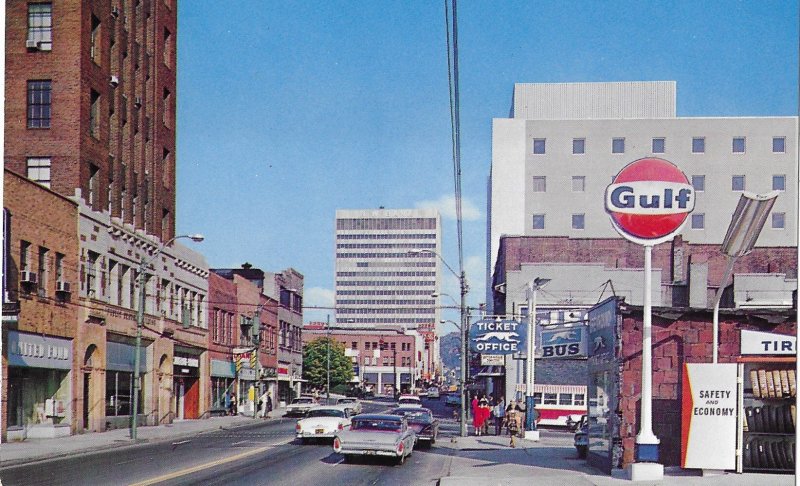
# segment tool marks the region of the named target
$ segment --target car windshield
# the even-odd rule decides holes
[[[313,403],[313,399],[309,398],[297,398],[291,403],[296,404],[309,404]]]
[[[307,417],[337,417],[341,418],[344,417],[344,412],[340,410],[330,409],[318,409],[309,411]]]
[[[392,411],[392,415],[404,415],[409,422],[422,422],[429,423],[432,421],[432,417],[429,411],[426,410],[416,409],[399,408]]]
[[[419,404],[421,403],[419,399],[415,398],[403,398],[399,399],[399,404]]]
[[[355,399],[345,398],[346,399],[340,399],[338,403],[345,404],[355,403],[356,401]]]
[[[372,431],[381,431],[400,432],[402,428],[402,422],[393,420],[380,419],[382,420],[357,420],[352,422],[351,430]]]

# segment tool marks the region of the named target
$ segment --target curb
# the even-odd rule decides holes
[[[135,443],[130,439],[116,439],[108,443],[95,445],[71,451],[55,452],[47,452],[22,458],[4,461],[0,460],[0,470],[37,463],[42,463],[67,457],[79,457],[83,455],[90,454],[110,449],[121,450],[132,448],[147,444],[159,444],[179,440],[185,438],[204,434],[221,430],[230,430],[256,426],[257,424],[261,423],[260,419],[252,419],[252,421],[225,426],[206,428],[201,430],[180,432],[170,436],[149,438],[139,438]],[[282,418],[273,420],[281,420]]]

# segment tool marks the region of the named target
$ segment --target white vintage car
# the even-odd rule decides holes
[[[291,404],[286,407],[285,416],[303,416],[313,407],[318,405],[318,401],[310,396],[301,396],[301,397],[294,399]]]
[[[334,405],[330,406],[319,406],[311,408],[303,419],[298,420],[296,426],[296,437],[306,444],[310,439],[333,438],[337,433],[350,428],[351,422],[350,416],[351,416],[350,410],[344,405]]]
[[[338,400],[338,404],[350,409],[352,415],[356,415],[362,413],[362,405],[358,398],[354,397],[345,397]]]
[[[349,462],[356,456],[381,456],[393,458],[397,464],[402,464],[407,456],[412,454],[416,438],[414,430],[409,426],[405,417],[385,414],[362,414],[353,418],[351,427],[337,433],[334,439],[333,448],[335,452],[343,455],[344,461]]]
[[[415,395],[400,395],[398,402],[398,406],[403,407],[422,407],[422,403],[419,397]]]

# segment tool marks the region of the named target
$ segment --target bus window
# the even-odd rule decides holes
[[[544,404],[547,405],[556,405],[557,403],[557,394],[555,393],[545,393],[544,396]]]
[[[541,405],[542,403],[542,393],[540,392],[535,392],[533,396],[534,402],[537,405]]]
[[[570,393],[560,393],[558,399],[558,404],[561,405],[572,405],[572,394]]]
[[[585,395],[583,394],[575,394],[574,397],[574,405],[585,405]]]

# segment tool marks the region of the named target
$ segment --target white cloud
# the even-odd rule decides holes
[[[443,195],[437,200],[427,200],[416,202],[415,207],[419,209],[438,209],[443,218],[456,220],[456,210],[455,197],[452,195]],[[481,213],[477,206],[468,199],[462,196],[462,219],[466,221],[473,221],[481,218]]]
[[[333,290],[327,288],[317,287],[304,288],[304,322],[320,321],[324,322],[329,315],[333,321],[335,317],[334,310],[335,294]]]

